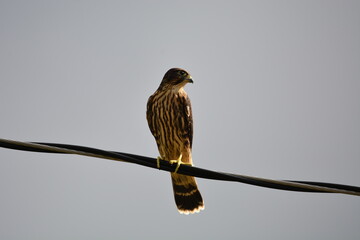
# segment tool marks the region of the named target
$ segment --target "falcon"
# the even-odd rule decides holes
[[[204,203],[196,182],[195,177],[183,175],[176,172],[181,164],[192,165],[192,150],[193,124],[191,104],[190,100],[183,87],[188,83],[193,83],[192,78],[188,72],[179,68],[172,68],[166,72],[158,88],[153,95],[150,96],[147,103],[147,111],[146,115],[149,127],[156,141],[158,149],[160,155],[158,159],[166,160],[173,164],[177,164],[176,170],[170,174],[171,176],[175,202],[179,212],[186,215],[198,212],[204,209]]]

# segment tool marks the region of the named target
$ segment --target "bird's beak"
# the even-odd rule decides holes
[[[193,83],[192,77],[190,75],[186,78],[186,82],[189,83]]]

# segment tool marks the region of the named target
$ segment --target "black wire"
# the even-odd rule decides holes
[[[178,173],[206,179],[228,181],[239,182],[252,185],[269,188],[289,191],[312,192],[331,192],[324,190],[310,189],[305,187],[283,184],[266,179],[262,179],[246,176],[228,173],[213,171],[192,166],[185,165],[181,165],[178,171]],[[84,152],[111,158],[115,160],[124,161],[132,163],[157,169],[157,159],[144,156],[127,153],[111,151],[107,151],[99,149],[82,146],[65,144],[33,142],[34,143],[49,146],[62,148]],[[298,183],[307,185],[324,187],[355,192],[356,193],[360,193],[360,187],[339,184],[308,181],[279,180],[285,183]],[[14,143],[4,142],[0,141],[0,147],[18,150],[27,151],[49,153],[62,153],[54,151],[20,145]],[[175,171],[176,165],[164,160],[160,160],[160,169],[166,171],[171,172]]]

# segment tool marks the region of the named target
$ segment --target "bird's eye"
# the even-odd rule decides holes
[[[186,72],[182,70],[183,71],[180,71],[181,76],[182,75],[186,75]]]

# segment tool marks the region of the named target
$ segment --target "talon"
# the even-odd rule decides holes
[[[180,154],[179,158],[176,160],[171,160],[169,161],[171,164],[176,163],[177,165],[175,169],[174,173],[178,173],[177,172],[181,164],[183,164],[182,160],[181,162],[182,154]]]

